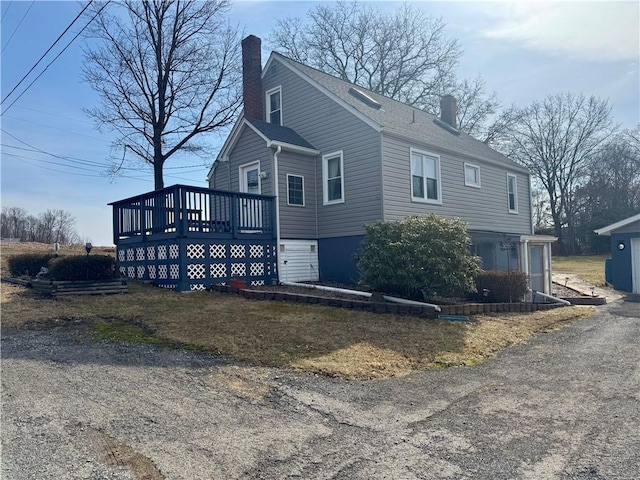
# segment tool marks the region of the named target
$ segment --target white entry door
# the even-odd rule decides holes
[[[262,199],[251,199],[243,198],[240,202],[240,229],[246,233],[250,231],[260,231],[262,228]],[[261,194],[260,162],[255,162],[240,167],[240,191],[244,193],[255,194]]]
[[[633,293],[640,293],[640,238],[632,238],[630,243],[631,251],[632,273],[632,289]]]

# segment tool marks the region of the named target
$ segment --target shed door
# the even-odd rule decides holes
[[[630,243],[631,249],[632,275],[632,289],[633,293],[640,293],[640,238],[632,238]]]

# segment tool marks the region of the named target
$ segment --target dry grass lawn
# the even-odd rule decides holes
[[[552,258],[552,267],[554,274],[572,274],[593,285],[599,287],[606,286],[604,275],[605,269],[605,260],[610,255],[595,255],[593,256],[583,256],[561,257],[556,256]]]
[[[350,378],[381,378],[405,375],[415,371],[458,365],[472,365],[508,346],[524,342],[537,333],[550,331],[567,325],[594,312],[594,307],[570,307],[529,314],[478,315],[469,323],[426,320],[422,318],[371,313],[325,306],[250,300],[235,296],[206,292],[183,294],[133,283],[128,295],[72,296],[55,299],[40,297],[31,290],[3,283],[0,292],[2,329],[21,328],[37,328],[73,321],[90,322],[96,341],[107,340],[147,342],[213,352],[255,365],[275,366]]]

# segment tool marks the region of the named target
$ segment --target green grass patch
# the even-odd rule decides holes
[[[119,320],[111,321],[99,321],[94,325],[92,333],[92,340],[96,342],[104,342],[108,341],[125,342],[144,344],[164,345],[167,340],[154,336],[149,329],[143,326]]]

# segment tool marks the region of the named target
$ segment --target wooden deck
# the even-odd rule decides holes
[[[157,285],[182,291],[201,290],[217,285],[227,285],[232,278],[241,278],[251,285],[270,283],[277,278],[277,259],[274,197],[216,190],[179,185],[111,203],[113,210],[114,243],[117,247],[118,268],[122,275],[132,279],[150,281]]]

